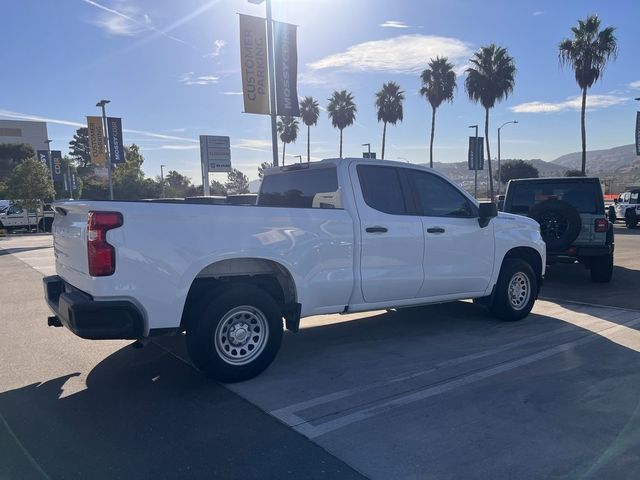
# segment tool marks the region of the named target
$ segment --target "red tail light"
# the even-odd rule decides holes
[[[595,232],[607,232],[609,225],[609,223],[607,219],[601,218],[599,218],[595,220]]]
[[[110,230],[122,226],[123,220],[121,213],[117,212],[98,212],[90,211],[88,215],[87,238],[87,243],[89,274],[95,277],[112,275],[115,271],[116,264],[115,251],[114,247],[106,242],[106,233]]]

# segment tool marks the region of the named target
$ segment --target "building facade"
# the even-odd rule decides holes
[[[8,143],[12,144],[19,143],[24,143],[30,145],[35,151],[40,150],[47,150],[47,145],[46,141],[48,138],[47,126],[46,122],[32,121],[6,120],[0,120],[0,143]]]

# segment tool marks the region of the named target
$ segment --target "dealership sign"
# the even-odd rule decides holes
[[[640,156],[640,112],[637,112],[636,121],[635,141],[636,145],[636,154]]]
[[[469,170],[483,170],[484,165],[483,150],[483,137],[477,137],[473,136],[469,137],[468,160],[468,166]]]
[[[240,15],[240,39],[241,69],[243,90],[244,110],[247,113],[270,115],[269,100],[269,85],[266,33],[266,24],[265,19],[246,15]]]
[[[275,22],[275,66],[276,88],[277,114],[283,116],[296,116],[300,116],[297,89],[297,26],[280,22]]]
[[[231,164],[230,137],[226,136],[216,136],[200,135],[200,140],[201,160],[203,168],[203,172],[228,172],[232,170]]]
[[[61,151],[51,151],[51,155],[52,171],[53,181],[64,181],[64,176],[62,164],[62,155]]]
[[[107,122],[108,136],[110,160],[111,164],[119,164],[125,162],[125,157],[122,133],[122,125],[121,118],[111,117],[107,117]]]
[[[102,118],[97,116],[87,116],[87,123],[89,142],[91,161],[92,164],[96,166],[104,166],[106,163],[106,157],[104,135]]]

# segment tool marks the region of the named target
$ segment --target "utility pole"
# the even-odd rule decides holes
[[[478,174],[477,176],[478,168],[478,159],[476,155],[476,151],[473,152],[474,160],[474,196],[477,200],[478,178]],[[478,125],[474,125],[467,127],[470,128],[475,128],[475,139],[474,150],[476,149],[478,138]]]
[[[161,198],[164,198],[165,194],[165,181],[164,177],[163,168],[166,166],[162,164],[160,165],[161,173]]]
[[[501,130],[505,125],[512,124],[516,124],[519,122],[516,120],[512,121],[508,121],[501,125],[498,129],[498,190],[497,195],[500,195],[501,191],[501,185],[502,181],[501,174]]]
[[[102,111],[103,124],[104,132],[104,140],[106,157],[108,173],[109,191],[110,195],[110,200],[114,199],[113,191],[112,172],[112,167],[110,154],[109,150],[108,139],[107,123],[106,116],[106,112],[105,108],[106,104],[110,103],[110,100],[103,100],[105,99],[99,101],[96,105],[96,107],[101,107]]]
[[[55,186],[53,172],[53,166],[52,162],[50,144],[53,140],[48,139],[44,141],[47,144],[48,166],[50,170],[50,177],[52,182],[52,186],[54,187],[52,198],[53,201],[55,201]]]

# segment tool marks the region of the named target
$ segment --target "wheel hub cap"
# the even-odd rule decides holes
[[[267,319],[263,312],[252,306],[238,306],[225,313],[219,323],[214,334],[214,343],[217,354],[226,362],[232,365],[244,365],[249,363],[262,353],[266,345],[269,333]]]
[[[512,277],[509,283],[508,292],[509,300],[512,307],[516,310],[520,310],[526,306],[530,300],[531,292],[530,281],[528,276],[521,272],[517,272]]]

